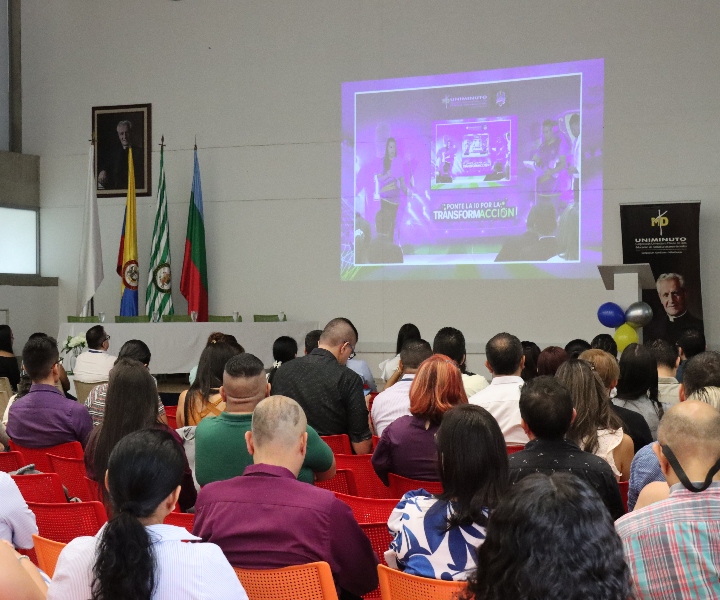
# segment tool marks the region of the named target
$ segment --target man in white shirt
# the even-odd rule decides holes
[[[519,405],[520,393],[524,382],[520,375],[524,366],[524,357],[521,341],[515,336],[504,332],[496,335],[486,343],[486,366],[493,376],[490,385],[476,394],[469,398],[469,402],[485,408],[497,421],[508,445],[523,445],[528,442],[528,438],[522,427]]]
[[[680,363],[680,357],[677,349],[665,340],[659,339],[652,342],[649,349],[657,363],[658,379],[658,401],[672,405],[677,404],[680,400],[679,393],[681,385],[676,378],[677,369]]]
[[[466,369],[466,343],[463,333],[458,329],[451,327],[444,327],[437,332],[433,342],[433,353],[445,355],[454,360],[457,364],[461,372],[464,389],[468,398],[485,388],[489,385],[484,376],[470,372]]]
[[[118,357],[107,354],[110,337],[105,331],[102,325],[97,325],[86,331],[86,339],[88,350],[78,356],[73,370],[75,379],[85,383],[100,383],[109,381],[109,373]]]
[[[399,368],[403,376],[395,383],[376,396],[373,402],[371,415],[376,435],[381,436],[385,428],[398,418],[405,415],[410,415],[410,405],[409,392],[416,373],[421,363],[433,354],[429,343],[421,339],[413,339],[405,342],[401,350]]]

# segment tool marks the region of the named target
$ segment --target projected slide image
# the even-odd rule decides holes
[[[341,275],[343,279],[432,278],[587,277],[602,260],[602,182],[603,60],[584,61],[479,72],[342,84],[342,172]],[[458,274],[457,265],[473,266]]]

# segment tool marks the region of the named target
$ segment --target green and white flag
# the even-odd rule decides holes
[[[160,171],[157,195],[158,199],[151,248],[149,279],[146,291],[146,314],[155,319],[157,314],[158,321],[165,314],[174,315],[171,291],[171,266],[166,184],[164,166],[164,144],[161,144]]]

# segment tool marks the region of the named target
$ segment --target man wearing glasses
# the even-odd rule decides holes
[[[305,356],[285,363],[276,371],[272,385],[272,394],[288,396],[298,402],[306,414],[309,425],[321,435],[348,434],[355,453],[370,453],[372,449],[372,436],[368,423],[368,412],[363,391],[362,377],[345,366],[347,361],[355,356],[358,333],[353,324],[346,318],[335,318],[326,325],[320,337],[318,346]]]
[[[113,366],[117,358],[107,353],[110,341],[110,336],[105,331],[102,325],[97,325],[90,328],[86,333],[86,339],[88,350],[78,356],[74,368],[74,375],[76,380],[86,383],[100,383],[107,382],[109,378],[109,373]]]

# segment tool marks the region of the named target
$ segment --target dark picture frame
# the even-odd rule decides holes
[[[92,133],[96,142],[95,163],[95,171],[98,197],[118,197],[127,195],[127,144],[132,148],[136,187],[136,196],[151,196],[151,150],[152,144],[151,121],[151,104],[136,104],[131,105],[101,106],[92,108]]]

